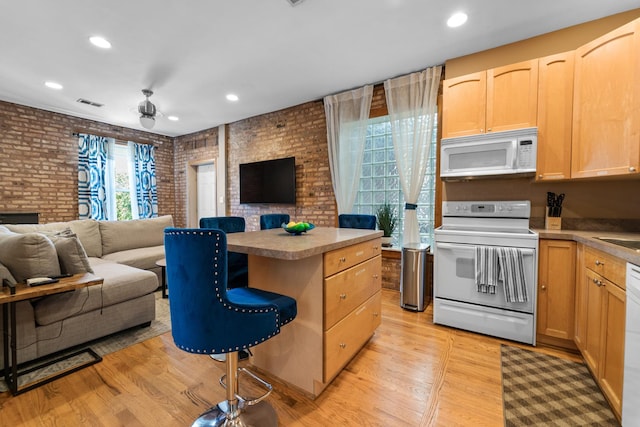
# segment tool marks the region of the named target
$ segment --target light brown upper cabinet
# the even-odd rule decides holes
[[[486,113],[486,71],[483,71],[451,79],[444,80],[443,93],[443,138],[456,137],[484,133],[485,129]]]
[[[443,91],[444,95],[443,106],[443,138],[447,138],[530,127],[536,127],[538,71],[538,60],[535,59],[445,80]]]
[[[635,20],[577,49],[575,55],[574,103],[571,176],[575,178],[620,175],[637,174],[640,164],[640,20]]]
[[[537,169],[536,180],[554,180],[569,179],[571,174],[572,121],[574,76],[574,51],[571,51],[540,58],[538,62],[539,73],[538,80],[538,109],[537,113],[538,135]]]
[[[487,71],[487,101],[486,124],[487,132],[494,132],[533,127],[537,126],[538,59],[491,69]]]

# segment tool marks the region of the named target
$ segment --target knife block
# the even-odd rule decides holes
[[[550,230],[561,230],[561,217],[550,217],[547,208],[545,215],[545,229]]]

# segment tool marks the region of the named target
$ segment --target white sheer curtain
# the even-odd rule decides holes
[[[390,118],[395,156],[402,189],[405,199],[403,244],[420,243],[419,226],[417,216],[417,204],[429,160],[431,141],[436,124],[437,102],[437,97],[441,74],[441,66],[437,66],[415,73],[384,81],[386,100]]]
[[[324,102],[327,126],[327,136],[329,155],[329,161],[333,187],[338,209],[338,214],[351,213],[358,190],[368,121],[373,91],[373,86],[367,85],[361,88],[338,94],[325,97]]]

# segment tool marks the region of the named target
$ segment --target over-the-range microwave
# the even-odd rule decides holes
[[[452,138],[446,138],[441,140],[440,176],[445,180],[458,180],[506,175],[527,176],[533,176],[536,171],[537,141],[537,128],[529,128]]]

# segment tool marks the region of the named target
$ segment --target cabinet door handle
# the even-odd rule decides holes
[[[629,167],[629,172],[635,172],[636,170],[636,168],[634,167]]]
[[[344,349],[346,348],[346,344],[345,343],[341,343],[339,344],[340,348]]]
[[[340,294],[340,299],[345,300],[347,296],[345,293],[341,293],[343,294]]]
[[[546,290],[546,286],[544,285],[542,285],[541,288],[542,290]]]
[[[597,266],[600,265],[604,265],[604,262],[597,260],[596,259],[595,263]]]

